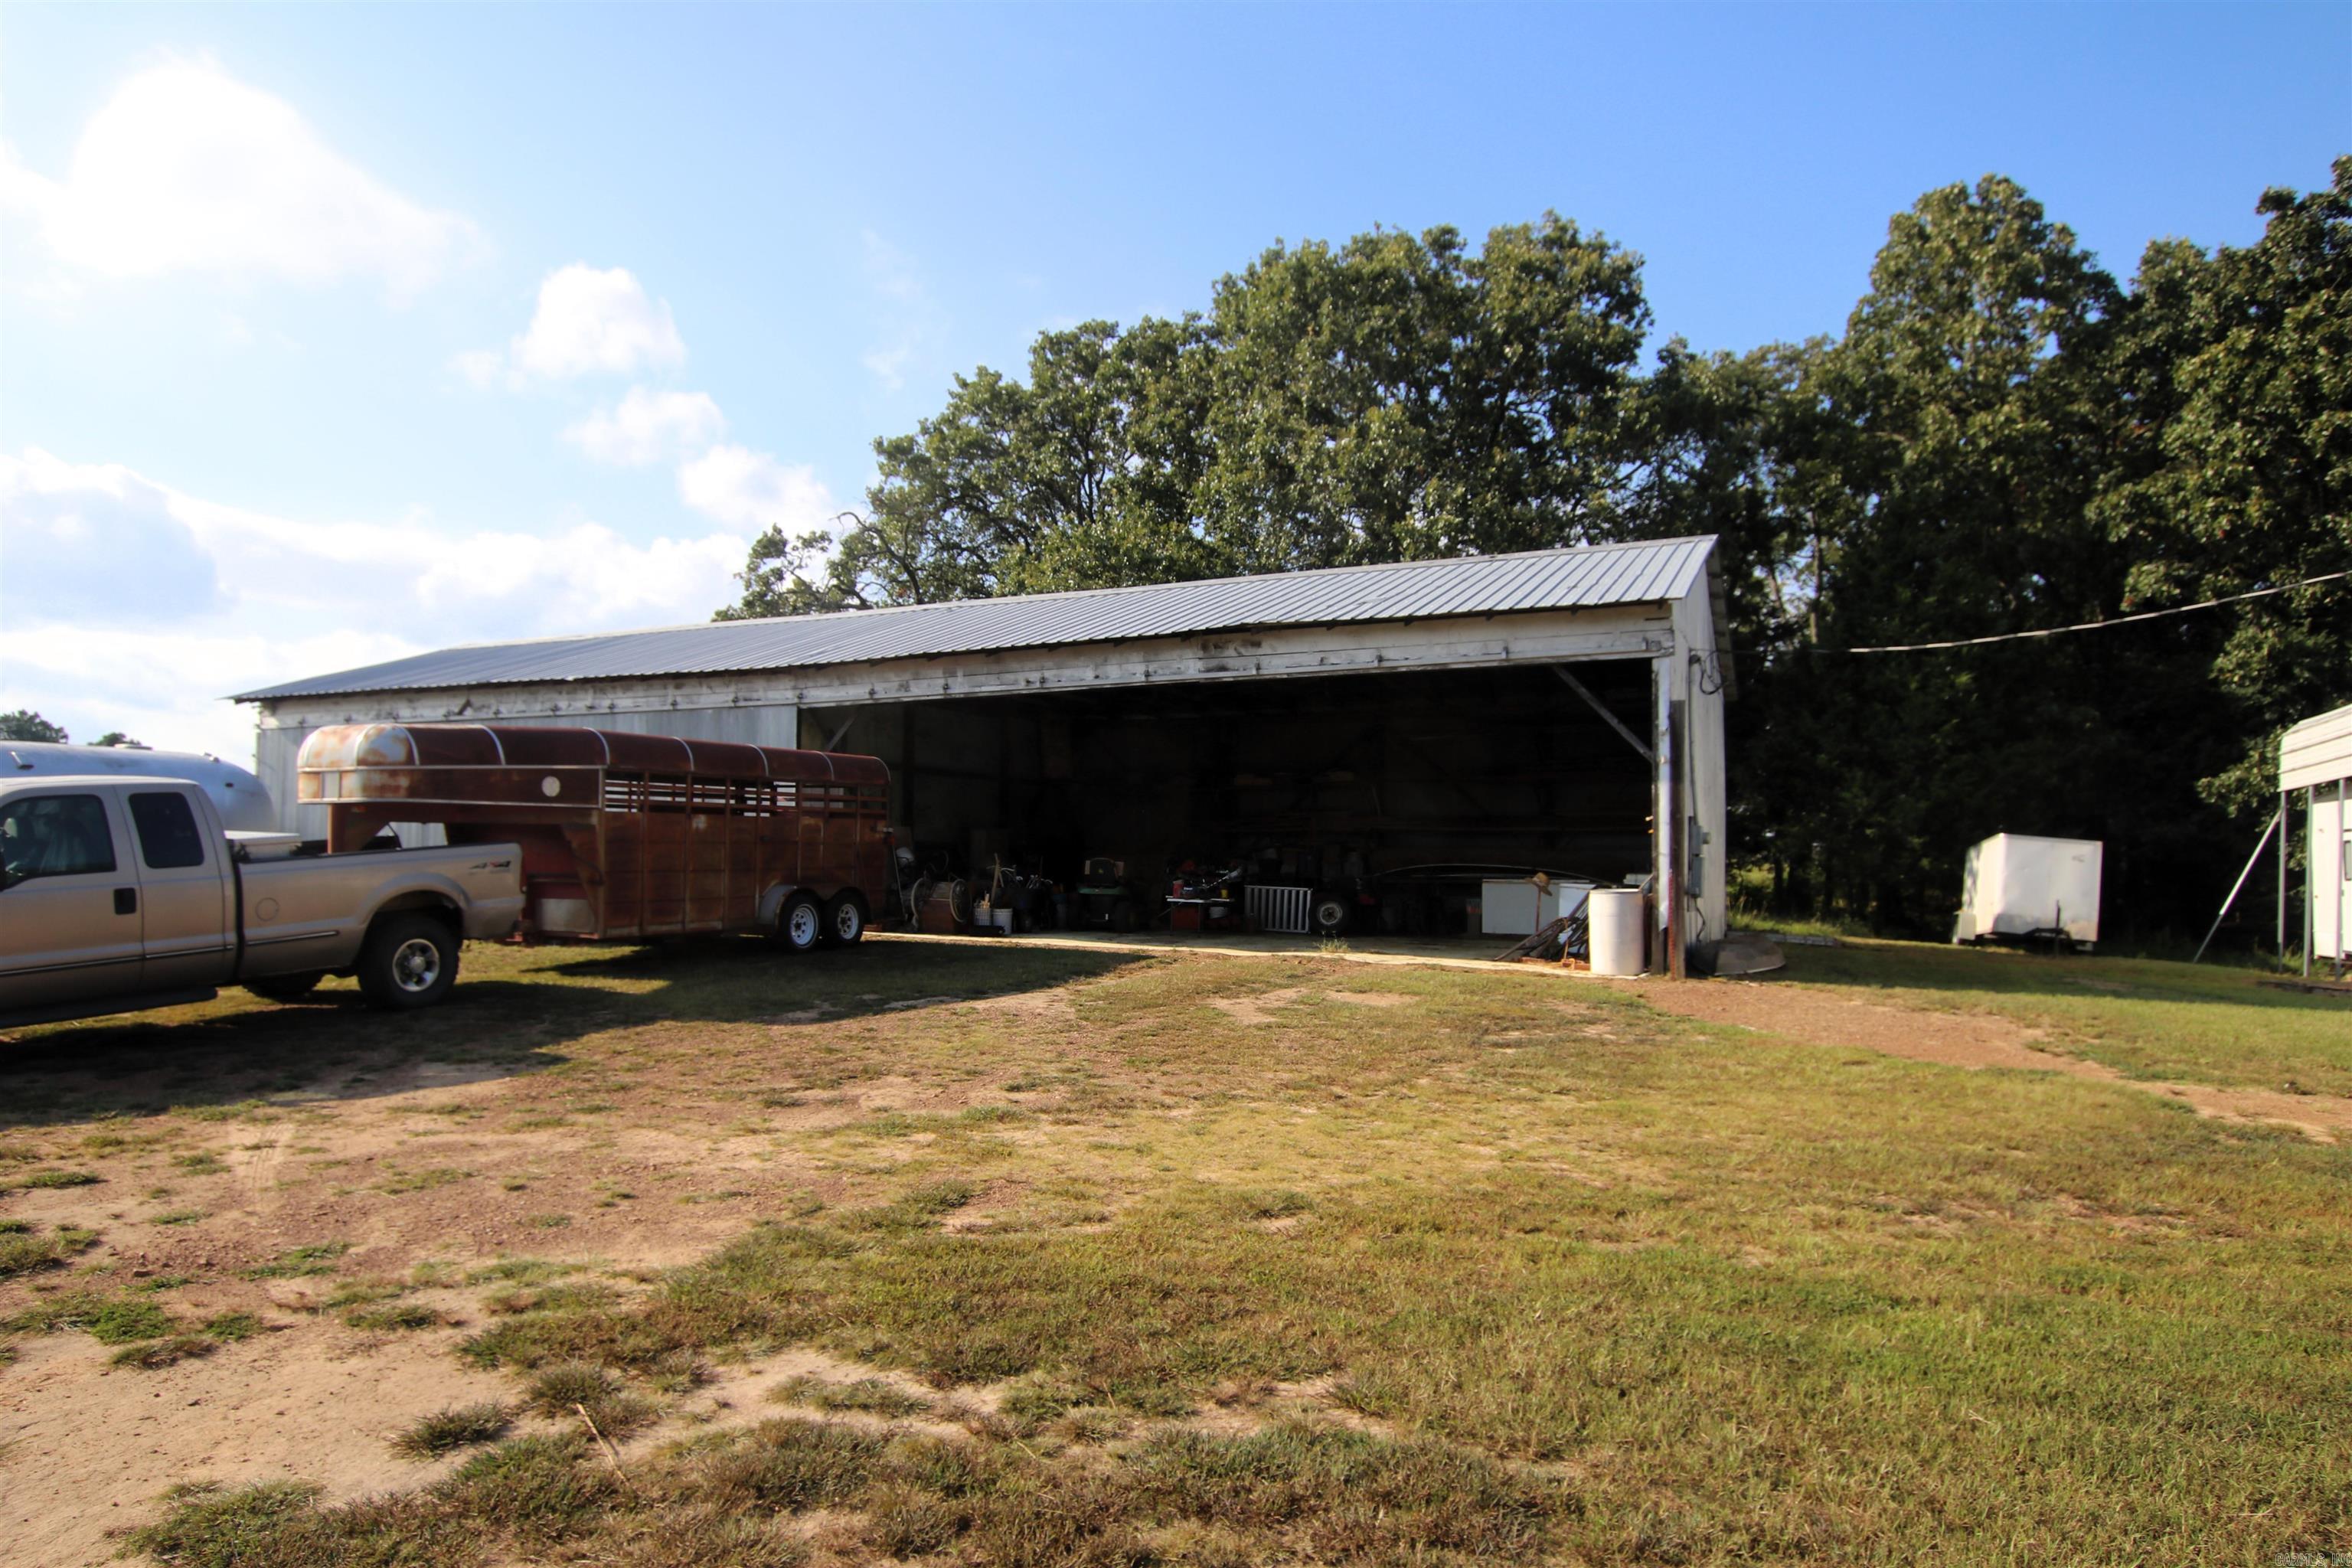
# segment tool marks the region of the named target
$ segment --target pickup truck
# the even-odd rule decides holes
[[[228,833],[201,784],[182,779],[110,775],[0,779],[0,1028],[208,1000],[230,984],[278,1001],[299,998],[329,973],[355,975],[368,1002],[388,1008],[418,1008],[442,1000],[456,980],[462,940],[504,938],[517,930],[523,910],[520,850],[508,843],[315,855],[292,834]]]

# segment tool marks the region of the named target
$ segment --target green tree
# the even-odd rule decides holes
[[[2335,161],[2329,188],[2305,195],[2275,188],[2260,198],[2266,231],[2251,247],[2224,247],[2210,258],[2177,241],[2150,247],[2142,263],[2134,338],[2144,408],[2138,465],[2123,471],[2098,510],[2132,554],[2129,582],[2133,607],[2189,604],[2352,569],[2352,156]],[[2338,581],[2189,618],[2212,627],[2210,677],[2235,742],[2231,754],[2201,780],[2205,795],[2249,816],[2266,812],[2274,789],[2278,732],[2297,721],[2352,700],[2352,587]]]
[[[838,535],[814,533],[793,539],[772,528],[755,543],[744,574],[745,595],[723,618],[1200,577],[1216,567],[1189,514],[1201,464],[1202,414],[1191,356],[1203,353],[1195,324],[1149,319],[1124,331],[1104,321],[1039,335],[1024,384],[984,367],[957,379],[945,408],[909,434],[876,442],[879,477],[868,494],[869,512]]]
[[[1647,321],[1636,257],[1549,215],[1538,224],[1497,227],[1474,256],[1453,229],[1360,235],[1344,246],[1274,247],[1242,274],[1219,280],[1208,317],[1087,324],[1037,338],[1024,383],[984,367],[957,379],[945,407],[908,434],[876,442],[878,473],[865,516],[839,533],[766,531],[752,548],[730,618],[1529,548],[1615,536],[1622,416]]]
[[[1207,433],[1212,456],[1197,507],[1214,549],[1231,570],[1255,572],[1521,550],[1612,537],[1620,417],[1649,319],[1640,287],[1640,258],[1548,213],[1538,224],[1496,227],[1475,255],[1454,228],[1362,234],[1336,248],[1318,242],[1270,249],[1241,275],[1221,280],[1205,330],[1215,349]]]
[[[1843,341],[1810,358],[1789,383],[1780,461],[1787,513],[1773,538],[1804,601],[1804,630],[1765,685],[1757,785],[1774,804],[1777,833],[1809,854],[1820,843],[1839,902],[1893,926],[1924,924],[1956,893],[1959,848],[1991,831],[2084,831],[2116,746],[2103,713],[2105,648],[2032,642],[1950,654],[1862,658],[1807,650],[1985,636],[2071,624],[2112,613],[2121,593],[2120,556],[2085,514],[2114,439],[2104,368],[2121,290],[2012,181],[1991,177],[1932,192],[1895,220]]]
[[[37,712],[26,709],[0,715],[0,740],[63,743],[68,742],[68,735],[63,728],[47,721]]]

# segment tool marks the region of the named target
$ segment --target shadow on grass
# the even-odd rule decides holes
[[[784,1025],[845,1018],[1057,985],[1109,973],[1139,959],[1038,949],[965,950],[884,941],[792,957],[761,940],[708,940],[625,949],[527,949],[469,944],[458,984],[441,1005],[408,1015],[365,1008],[350,982],[330,982],[302,1004],[269,1004],[234,988],[211,1004],[26,1030],[0,1040],[0,1129],[157,1113],[173,1108],[279,1107],[361,1100],[543,1071],[568,1061],[564,1044],[604,1032],[672,1022]]]
[[[2164,1003],[2211,1003],[2295,1012],[2347,1013],[2343,1000],[2259,984],[2261,973],[2239,967],[2194,965],[2177,961],[2088,955],[2053,955],[2004,948],[1981,948],[1881,941],[1847,941],[1833,949],[1789,944],[1784,978],[1805,984],[1878,990],[1917,990],[2005,996],[2062,998],[2075,1002],[2102,999]]]

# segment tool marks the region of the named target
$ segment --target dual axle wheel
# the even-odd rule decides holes
[[[865,931],[867,915],[862,900],[854,892],[845,891],[822,902],[812,893],[797,892],[787,898],[778,914],[775,938],[786,951],[796,953],[809,952],[821,945],[845,946],[860,942]]]

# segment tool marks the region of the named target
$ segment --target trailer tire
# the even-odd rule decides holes
[[[864,936],[867,921],[867,912],[862,897],[854,891],[844,891],[829,900],[824,907],[822,941],[828,946],[847,946],[856,944]]]
[[[1331,937],[1340,935],[1347,928],[1350,912],[1347,900],[1338,893],[1324,891],[1316,893],[1310,906],[1310,925],[1315,934],[1320,937]]]
[[[786,952],[796,954],[808,952],[819,945],[824,928],[824,910],[814,895],[804,892],[795,892],[785,900],[778,913],[775,938]]]
[[[439,1003],[455,984],[459,964],[460,940],[444,921],[425,913],[409,912],[386,915],[373,923],[362,948],[356,970],[360,988],[370,1005],[389,1009],[412,1010]]]
[[[244,983],[244,988],[255,995],[276,1002],[288,1003],[302,1000],[310,995],[325,977],[324,970],[254,978]]]

